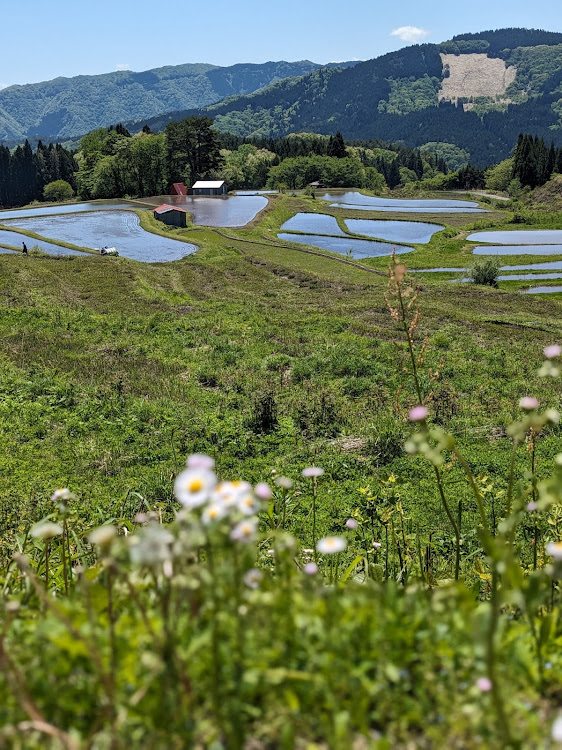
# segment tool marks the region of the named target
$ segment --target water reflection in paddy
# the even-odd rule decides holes
[[[0,223],[4,223],[6,220],[27,217],[34,217],[66,214],[82,212],[130,209],[136,207],[131,203],[126,203],[120,200],[110,200],[106,201],[88,202],[66,205],[43,207],[32,207],[13,210],[6,210],[0,211]]]
[[[420,209],[432,210],[438,208],[478,209],[478,203],[474,202],[458,200],[436,199],[395,199],[384,197],[367,196],[357,191],[347,191],[342,193],[326,193],[320,196],[323,200],[332,201],[352,206],[352,205],[373,206],[377,208],[384,207],[392,208],[396,210],[403,208]]]
[[[344,223],[354,233],[387,240],[391,242],[411,242],[419,244],[426,244],[436,232],[441,231],[444,227],[434,224],[419,222],[395,221],[380,221],[360,219],[346,219]]]
[[[394,246],[396,254],[413,252],[413,248],[398,245],[393,246],[392,244],[366,240],[361,240],[348,237],[331,237],[320,235],[302,235],[281,233],[277,235],[279,239],[295,243],[314,246],[344,255],[348,255],[353,258],[362,258],[386,256],[391,254]]]
[[[499,275],[497,278],[498,281],[509,281],[532,280],[536,280],[557,279],[562,278],[562,273],[530,273],[528,274],[511,274]],[[460,279],[461,282],[469,282],[473,280],[468,277]]]
[[[475,208],[438,208],[402,207],[362,205],[340,203],[338,202],[330,204],[331,207],[352,210],[366,211],[387,212],[414,213],[449,214],[461,213],[464,214],[482,213],[489,212],[485,209]]]
[[[28,237],[19,233],[4,230],[0,230],[0,243],[21,248],[24,241],[29,249],[37,247],[44,252],[53,255],[76,255],[85,256],[85,254],[56,244]],[[4,249],[2,252],[12,252]]]
[[[562,286],[537,286],[523,291],[524,294],[531,294],[552,293],[557,293],[562,292]]]
[[[230,228],[245,226],[256,217],[258,213],[266,207],[268,203],[267,198],[261,195],[231,195],[222,197],[194,196],[160,196],[143,199],[143,203],[157,206],[164,203],[181,207],[185,209],[192,215],[194,225]]]
[[[341,230],[335,217],[326,214],[304,213],[298,213],[281,226],[281,230],[288,231],[294,231],[317,234],[345,236],[345,233]]]
[[[177,260],[196,251],[197,246],[152,234],[142,229],[138,217],[130,211],[119,211],[103,212],[97,211],[89,213],[21,219],[16,219],[13,224],[41,235],[56,238],[80,246],[94,248],[105,246],[115,246],[120,254],[126,257],[145,262],[160,262]]]
[[[536,246],[537,244],[548,245],[562,243],[562,230],[511,230],[507,231],[485,231],[473,233],[467,237],[467,241],[497,243],[501,245],[523,245],[527,244]]]
[[[433,234],[444,229],[439,225],[421,222],[384,220],[380,221],[365,219],[346,219],[344,223],[352,233],[394,242],[413,242],[422,244],[429,242]],[[283,224],[280,230],[289,231],[295,231],[318,235],[346,236],[339,226],[336,218],[330,215],[311,213],[298,213]]]
[[[552,262],[530,264],[501,266],[499,270],[502,271],[508,271],[545,270],[562,270],[562,261],[554,261]],[[412,272],[427,273],[435,273],[440,272],[453,273],[466,272],[468,268],[440,267],[439,268],[425,269],[411,269]]]
[[[518,255],[533,255],[537,256],[556,255],[562,255],[562,245],[550,245],[502,245],[492,246],[492,245],[477,247],[472,252],[473,255],[495,255],[499,256]]]
[[[556,279],[562,278],[562,273],[540,273],[536,274],[519,274],[499,275],[498,278],[499,281],[521,280],[533,280]]]
[[[263,195],[277,194],[278,191],[274,190],[234,190],[234,195],[244,196]]]

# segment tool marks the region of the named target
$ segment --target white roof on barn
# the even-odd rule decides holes
[[[217,189],[221,187],[225,184],[225,180],[221,181],[198,181],[193,185],[192,189],[202,188],[203,189]]]

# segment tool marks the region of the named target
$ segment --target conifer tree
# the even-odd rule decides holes
[[[328,144],[327,155],[338,158],[345,158],[347,154],[344,140],[341,132],[338,131],[335,136],[331,136]]]

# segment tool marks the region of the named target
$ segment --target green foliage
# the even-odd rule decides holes
[[[490,286],[497,288],[498,284],[497,278],[499,273],[500,264],[495,258],[486,258],[476,262],[471,270],[471,278],[474,284]]]
[[[543,185],[551,176],[557,166],[562,163],[562,149],[555,149],[553,142],[549,148],[543,140],[528,134],[520,134],[514,151],[512,177],[518,179],[523,186],[528,186],[532,188]]]
[[[285,159],[282,163],[270,169],[268,181],[268,186],[275,188],[282,182],[292,189],[300,189],[312,182],[320,180],[326,185],[332,187],[342,187],[351,186],[364,187],[366,180],[365,169],[359,160],[351,158],[342,158],[326,156],[311,156]]]
[[[440,44],[439,48],[442,53],[458,55],[463,54],[478,54],[487,53],[490,47],[490,43],[483,39],[465,40],[456,38],[458,39],[455,41],[448,41]]]
[[[259,148],[250,144],[243,144],[233,151],[223,150],[221,153],[224,159],[224,166],[221,172],[228,185],[233,189],[243,188],[256,189],[263,188],[267,182],[270,167],[279,160],[276,154],[264,148]]]
[[[418,79],[412,76],[408,78],[389,79],[391,90],[388,96],[388,100],[381,100],[378,105],[378,112],[401,115],[422,110],[432,106],[438,106],[438,93],[441,87],[441,80],[437,77],[430,77],[426,74]]]
[[[166,127],[166,151],[169,179],[170,183],[181,181],[192,183],[217,169],[220,163],[220,145],[216,134],[212,129],[213,121],[206,117],[190,117],[179,121],[172,121]]]
[[[71,200],[74,194],[72,186],[67,182],[63,180],[57,180],[47,184],[43,191],[43,196],[46,201],[59,202]]]
[[[535,96],[541,93],[543,85],[557,74],[562,66],[562,43],[555,46],[541,45],[537,46],[516,48],[506,57],[506,64],[517,66],[517,75],[516,79],[506,92],[508,96],[521,97]]]
[[[274,392],[270,389],[256,395],[253,402],[252,411],[248,424],[252,431],[266,434],[274,431],[278,426],[278,410]]]
[[[467,165],[470,161],[471,155],[466,151],[451,143],[445,143],[432,142],[424,144],[420,148],[420,152],[424,153],[428,153],[444,161],[451,170],[455,171]]]
[[[507,191],[513,178],[513,169],[514,161],[512,157],[501,162],[494,167],[487,171],[486,178],[486,189],[493,191]]]

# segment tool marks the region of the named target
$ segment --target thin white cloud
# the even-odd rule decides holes
[[[8,87],[8,84],[2,83],[0,83],[0,90],[5,88]]]
[[[127,63],[119,63],[121,64],[117,64],[115,68],[116,71],[123,71],[130,70],[130,65]]]
[[[417,43],[429,36],[430,32],[420,27],[408,25],[406,26],[402,26],[395,29],[391,32],[391,36],[394,36],[405,42]]]

